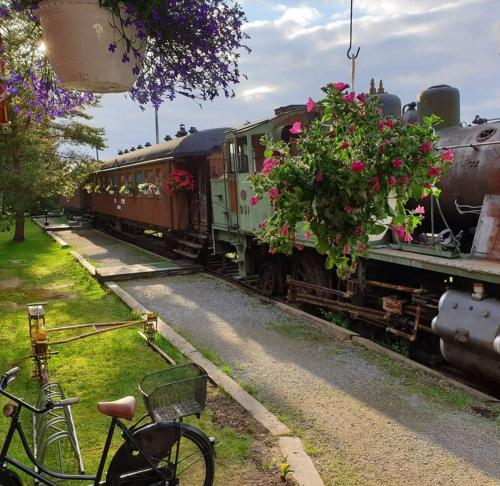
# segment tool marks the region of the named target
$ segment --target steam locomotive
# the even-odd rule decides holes
[[[500,132],[496,123],[477,117],[470,127],[460,122],[460,98],[458,90],[446,85],[434,86],[420,93],[416,102],[402,107],[399,97],[384,92],[382,85],[376,93],[372,83],[371,94],[380,97],[384,116],[401,117],[405,123],[419,122],[427,115],[437,114],[443,121],[439,128],[439,149],[451,148],[455,155],[454,165],[441,179],[441,198],[427,198],[425,222],[411,243],[400,242],[390,232],[372,237],[370,255],[359,262],[356,273],[346,280],[337,279],[335,273],[325,269],[323,257],[316,252],[309,241],[302,241],[306,247],[290,256],[273,255],[254,237],[258,226],[273,211],[268,200],[251,207],[250,198],[254,195],[248,183],[248,176],[263,169],[264,148],[259,141],[265,133],[289,142],[291,125],[296,121],[308,122],[310,115],[302,104],[277,108],[273,117],[231,129],[216,129],[201,132],[109,160],[93,178],[94,183],[103,186],[112,181],[116,187],[120,181],[136,187],[144,179],[162,185],[172,172],[180,168],[190,170],[198,180],[195,194],[170,195],[165,192],[149,197],[134,192],[130,195],[91,194],[62,204],[71,210],[82,210],[92,213],[96,225],[141,243],[154,241],[158,248],[197,261],[233,253],[240,278],[253,280],[261,291],[269,295],[287,291],[289,301],[325,308],[349,316],[369,329],[406,341],[413,356],[426,361],[444,360],[470,373],[500,384],[500,204]]]

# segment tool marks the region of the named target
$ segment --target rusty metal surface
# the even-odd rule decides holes
[[[475,258],[466,257],[459,259],[447,259],[397,250],[386,248],[378,248],[370,250],[370,259],[398,264],[420,269],[439,272],[461,277],[500,284],[500,262],[492,261],[487,261]]]
[[[484,258],[496,260],[500,260],[500,195],[487,195],[485,198],[475,234],[474,240],[471,251],[472,256],[476,258]]]
[[[399,285],[390,284],[386,282],[381,282],[373,280],[367,280],[366,283],[368,285],[395,290],[409,293],[418,294],[425,293],[425,289],[420,288],[416,288]]]
[[[480,206],[486,194],[500,194],[500,145],[485,145],[474,148],[458,148],[453,151],[455,156],[454,162],[445,172],[439,185],[443,191],[440,199],[440,203],[448,222],[454,229],[469,226],[474,226],[478,216],[473,214],[467,215],[460,215],[455,204],[455,199],[461,205]],[[481,142],[495,142],[500,141],[500,123],[491,123],[467,128],[449,128],[440,130],[439,145],[446,146],[470,144]]]
[[[392,314],[396,314],[401,315],[403,314],[403,308],[404,302],[401,300],[396,298],[390,297],[382,297],[382,306],[383,310]]]

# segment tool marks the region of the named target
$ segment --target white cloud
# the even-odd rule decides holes
[[[500,76],[500,58],[498,54],[498,24],[500,20],[500,2],[495,0],[356,0],[353,45],[362,47],[357,63],[357,90],[367,90],[370,78],[383,79],[386,89],[400,96],[404,104],[414,100],[418,92],[433,84],[449,83],[460,89],[462,102],[462,119],[471,121],[476,113],[486,117],[500,116],[500,99],[498,95],[498,80]],[[180,123],[200,129],[221,126],[237,126],[246,120],[256,120],[270,115],[275,107],[296,103],[304,103],[308,96],[318,99],[321,95],[320,87],[329,82],[350,80],[350,64],[346,58],[349,30],[347,0],[340,6],[332,0],[312,1],[302,0],[299,6],[282,8],[286,1],[248,0],[259,3],[259,16],[247,27],[252,53],[241,57],[241,70],[249,77],[237,87],[237,98],[229,100],[219,99],[200,108],[194,102],[181,98],[160,108],[160,128],[162,136],[175,133]],[[125,103],[121,97],[104,98],[105,109],[98,111],[97,123],[108,127],[109,144],[108,157],[118,149],[154,140],[154,117],[152,109],[144,114],[129,101]]]
[[[245,99],[245,101],[253,101],[262,98],[263,95],[271,93],[275,91],[275,87],[263,85],[262,86],[258,86],[251,88],[244,89],[241,94]]]

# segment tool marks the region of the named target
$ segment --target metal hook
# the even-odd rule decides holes
[[[351,54],[352,46],[352,27],[353,23],[352,19],[353,13],[353,0],[351,0],[350,17],[350,31],[349,48],[346,55],[349,60],[352,60],[357,58],[359,54],[360,50],[360,46],[357,50],[355,55]]]

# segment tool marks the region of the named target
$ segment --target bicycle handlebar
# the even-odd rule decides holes
[[[17,403],[27,408],[34,413],[39,414],[45,413],[55,408],[61,408],[79,403],[80,399],[78,398],[68,398],[55,402],[49,401],[43,409],[39,409],[29,404],[23,400],[5,391],[7,387],[16,377],[20,371],[20,367],[15,367],[4,374],[0,379],[0,393],[15,401]]]

